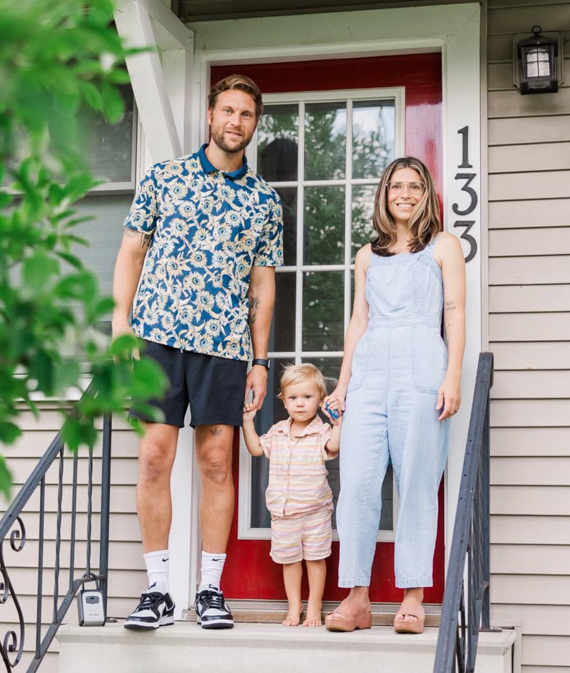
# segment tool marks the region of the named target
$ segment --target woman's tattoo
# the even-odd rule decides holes
[[[454,310],[456,309],[456,305],[455,305],[453,300],[449,300],[445,302],[445,310]]]
[[[254,324],[257,318],[257,315],[260,304],[260,300],[253,292],[249,296],[249,320],[250,324]]]

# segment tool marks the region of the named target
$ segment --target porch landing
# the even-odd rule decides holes
[[[233,673],[319,673],[344,673],[378,671],[385,673],[432,673],[438,629],[430,627],[420,636],[397,635],[390,627],[374,627],[369,630],[350,633],[330,633],[324,628],[288,628],[273,624],[237,624],[234,629],[208,632],[193,624],[180,622],[151,633],[141,633],[125,630],[121,622],[100,627],[63,626],[57,636],[60,643],[60,673],[154,673],[158,671],[172,673],[217,670]],[[477,661],[477,673],[510,673],[515,632],[506,630],[498,633],[481,633]]]

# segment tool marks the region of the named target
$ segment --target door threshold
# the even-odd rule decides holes
[[[235,623],[281,623],[287,615],[287,602],[276,600],[255,600],[235,599],[227,598]],[[399,603],[372,603],[372,626],[392,626],[394,618],[400,605]],[[426,617],[425,626],[430,627],[439,627],[441,614],[441,604],[424,604]],[[196,613],[193,607],[182,611],[182,621],[196,622]],[[340,603],[331,601],[323,601],[323,621],[326,614],[332,612]]]

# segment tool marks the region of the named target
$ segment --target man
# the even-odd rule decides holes
[[[155,164],[144,176],[127,219],[115,270],[113,336],[132,331],[146,342],[145,354],[160,362],[171,382],[165,398],[152,403],[164,414],[160,423],[141,416],[147,430],[140,444],[137,506],[149,584],[134,612],[126,619],[125,628],[150,629],[173,623],[174,605],[168,591],[168,540],[172,515],[170,479],[179,433],[189,404],[202,486],[200,517],[203,545],[200,583],[196,599],[198,622],[204,628],[233,628],[233,618],[219,588],[234,507],[231,456],[234,426],[241,426],[244,399],[253,393],[253,406],[259,409],[265,398],[268,366],[267,347],[275,294],[274,267],[282,264],[282,211],[277,193],[247,166],[244,151],[253,135],[263,109],[261,92],[250,78],[233,75],[217,83],[209,93],[208,118],[212,139],[194,155]],[[254,366],[246,374],[252,345]],[[136,293],[131,325],[127,317]]]

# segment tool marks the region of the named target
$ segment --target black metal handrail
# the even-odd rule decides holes
[[[61,430],[56,436],[5,513],[0,522],[0,606],[12,601],[18,616],[18,625],[6,632],[0,643],[0,655],[7,671],[13,671],[22,661],[26,636],[26,627],[35,627],[35,652],[26,672],[31,673],[38,669],[78,591],[87,583],[95,581],[103,596],[104,615],[106,613],[109,536],[111,435],[111,416],[106,416],[103,423],[100,529],[100,548],[98,573],[94,573],[91,564],[93,481],[93,450],[88,451],[86,558],[85,568],[76,572],[76,541],[78,474],[78,453],[72,455],[71,508],[71,524],[68,586],[65,594],[60,599],[60,576],[62,531],[64,466],[64,446]],[[36,615],[34,624],[26,623],[18,594],[11,580],[4,556],[4,544],[8,535],[11,549],[15,552],[22,552],[27,540],[23,516],[23,511],[32,496],[39,491],[39,523]],[[58,460],[57,498],[53,603],[52,620],[42,638],[42,606],[44,583],[44,556],[46,475],[50,467]]]
[[[490,390],[493,384],[493,353],[480,353],[476,381],[451,548],[434,669],[434,673],[474,673],[479,631],[490,629],[490,598],[489,593],[490,571]],[[468,592],[465,598],[465,565],[466,557],[468,561],[467,572]]]

